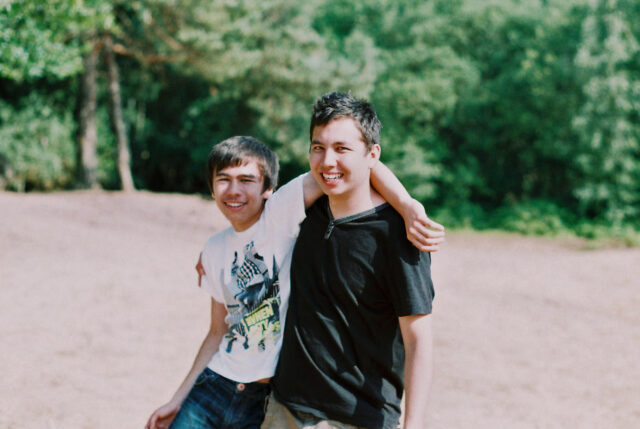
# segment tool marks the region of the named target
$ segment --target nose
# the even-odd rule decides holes
[[[336,162],[336,155],[334,151],[330,149],[329,149],[324,152],[323,161],[322,159],[323,166],[327,167],[328,166],[335,166]]]
[[[228,195],[233,195],[231,196],[238,195],[240,192],[240,187],[239,183],[235,180],[230,180],[230,181],[227,187],[226,192]]]

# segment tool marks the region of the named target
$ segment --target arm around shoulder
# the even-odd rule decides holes
[[[436,252],[445,239],[445,230],[443,226],[428,217],[422,204],[411,197],[406,189],[389,168],[382,163],[378,161],[371,171],[371,183],[378,193],[398,211],[405,221],[405,227],[408,240],[418,249],[425,252]]]
[[[313,203],[323,195],[323,193],[320,187],[315,180],[310,172],[306,172],[303,179],[303,184],[304,202],[305,208],[309,208]]]

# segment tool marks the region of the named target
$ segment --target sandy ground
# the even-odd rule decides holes
[[[19,195],[0,192],[0,371],[0,428],[142,428],[150,412],[170,397],[188,369],[208,325],[208,297],[195,286],[194,262],[205,239],[225,223],[213,204],[196,196],[91,192]],[[428,406],[430,428],[640,428],[640,249],[583,250],[581,243],[495,234],[450,234],[442,250],[433,256],[433,271],[436,288],[435,317],[435,370],[431,401]]]

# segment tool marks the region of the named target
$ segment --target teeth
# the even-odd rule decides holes
[[[329,174],[323,173],[322,175],[324,179],[329,180],[335,180],[340,178],[341,176],[342,178],[342,174],[338,173],[333,174]]]
[[[243,205],[242,203],[226,203],[226,205],[230,207],[235,208],[239,207]]]

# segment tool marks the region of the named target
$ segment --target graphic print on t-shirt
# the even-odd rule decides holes
[[[273,264],[273,275],[269,276],[269,269],[263,257],[255,251],[253,240],[245,248],[241,263],[237,262],[239,254],[235,252],[231,270],[232,280],[231,284],[236,286],[234,297],[238,304],[232,305],[227,305],[229,330],[226,336],[228,341],[226,351],[230,353],[236,341],[241,341],[243,348],[256,347],[260,350],[265,350],[267,340],[275,341],[280,334],[280,327],[279,310],[280,304],[278,275],[279,271],[274,255]]]

